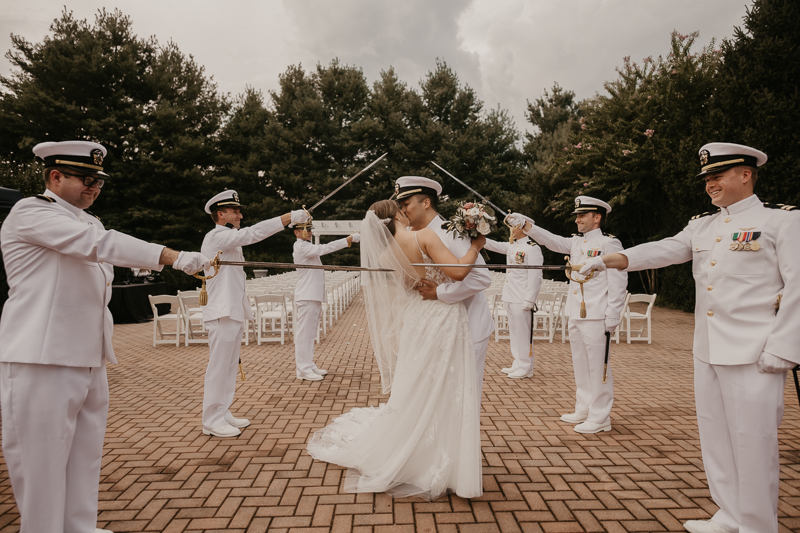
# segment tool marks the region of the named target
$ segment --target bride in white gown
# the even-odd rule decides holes
[[[473,263],[485,241],[483,237],[473,240],[472,248],[463,259],[457,260],[431,229],[414,232],[406,230],[408,221],[395,202],[386,200],[373,204],[362,223],[361,254],[362,266],[395,269],[389,273],[365,273],[362,279],[369,330],[385,393],[391,391],[388,402],[377,407],[355,408],[312,436],[307,447],[312,458],[348,467],[344,487],[346,492],[387,492],[396,497],[418,496],[431,500],[450,492],[466,498],[482,495],[479,404],[475,372],[475,357],[464,304],[447,304],[437,300],[424,300],[412,287],[423,277],[439,284],[462,280],[471,270],[467,267],[412,267],[409,263]]]

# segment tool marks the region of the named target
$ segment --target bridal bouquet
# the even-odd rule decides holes
[[[475,238],[479,235],[487,235],[492,231],[496,230],[497,226],[497,221],[494,211],[489,207],[476,202],[465,202],[458,207],[454,216],[452,216],[447,224],[447,232],[455,232],[460,236],[464,238]]]

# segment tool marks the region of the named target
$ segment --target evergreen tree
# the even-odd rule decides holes
[[[800,181],[794,178],[800,165],[800,134],[796,125],[800,122],[800,31],[800,3],[790,0],[756,0],[747,12],[743,27],[735,28],[733,39],[722,42],[724,60],[717,79],[717,94],[714,106],[721,111],[723,119],[722,133],[708,140],[740,143],[755,147],[767,153],[769,160],[759,173],[756,192],[762,200],[795,205],[800,205]]]
[[[77,19],[65,10],[41,43],[31,43],[19,36],[12,36],[13,50],[7,54],[15,69],[9,77],[0,77],[3,91],[0,95],[0,185],[20,185],[28,194],[42,191],[43,185],[30,149],[38,142],[83,139],[101,143],[110,150],[105,165],[111,177],[92,209],[108,227],[179,249],[198,249],[202,238],[203,205],[209,192],[207,175],[218,155],[215,136],[228,106],[226,99],[217,95],[215,85],[204,76],[203,68],[181,53],[173,42],[161,47],[155,38],[142,39],[133,34],[131,19],[118,11],[99,11],[93,24]]]

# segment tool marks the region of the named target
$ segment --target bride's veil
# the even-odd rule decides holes
[[[370,209],[361,224],[361,263],[363,267],[392,269],[392,272],[362,272],[362,282],[368,327],[371,341],[381,376],[383,394],[390,392],[396,363],[405,310],[411,299],[413,286],[421,278],[415,270],[384,223]]]

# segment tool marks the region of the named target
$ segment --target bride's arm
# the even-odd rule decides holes
[[[443,243],[437,234],[433,231],[427,228],[418,232],[417,239],[423,252],[427,255],[437,264],[462,264],[466,267],[439,267],[445,275],[456,281],[461,281],[469,274],[471,270],[468,266],[474,264],[478,257],[480,249],[485,245],[486,238],[483,236],[472,240],[471,247],[462,259],[457,259],[447,247]]]

